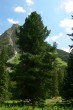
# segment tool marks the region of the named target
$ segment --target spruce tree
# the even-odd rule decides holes
[[[58,58],[57,49],[57,43],[55,41],[53,44],[52,51],[52,55],[53,63],[52,67],[53,65],[52,70],[52,96],[55,97],[59,95],[59,91],[58,86],[59,85],[58,78],[58,65],[57,56]]]
[[[52,47],[51,47],[52,61],[52,72],[51,70],[52,78],[52,97],[56,97],[60,95],[61,83],[62,85],[63,78],[64,68],[63,70],[64,66],[63,68],[62,66],[58,59],[60,59],[58,57],[57,48],[57,44],[58,43],[54,42]]]
[[[9,95],[8,97],[9,94],[8,93],[8,85],[9,77],[6,64],[8,57],[7,58],[6,48],[4,46],[3,48],[0,55],[0,102],[3,102],[8,99]]]
[[[44,100],[46,97],[46,95],[48,91],[49,87],[48,88],[49,84],[48,86],[49,80],[48,82],[49,76],[49,71],[48,73],[49,69],[49,63],[46,62],[50,59],[47,60],[47,61],[44,60],[46,56],[44,55],[48,55],[46,53],[47,43],[45,41],[46,37],[49,35],[50,31],[47,30],[47,26],[46,28],[43,23],[40,15],[35,12],[32,12],[31,15],[30,15],[25,19],[25,23],[21,26],[20,25],[20,30],[17,34],[18,38],[18,43],[21,54],[20,60],[20,64],[19,64],[17,69],[16,70],[17,89],[18,91],[18,98],[22,99],[23,100],[28,99],[28,100],[30,99],[32,104],[33,104],[37,101]]]
[[[62,97],[67,100],[69,100],[73,99],[73,45],[70,45],[70,53],[68,61],[68,67],[66,69],[66,73],[64,79],[62,90]],[[73,40],[73,32],[72,34],[68,34],[71,38],[72,42]]]

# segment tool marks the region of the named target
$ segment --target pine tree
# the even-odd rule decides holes
[[[52,61],[52,72],[51,70],[52,78],[52,89],[51,87],[52,93],[52,97],[56,97],[60,95],[60,91],[62,82],[63,80],[63,76],[64,70],[58,59],[57,47],[57,43],[55,42],[54,42],[52,47],[51,47]]]
[[[62,91],[62,97],[67,100],[69,100],[73,99],[73,45],[70,45],[70,49],[71,49],[68,61],[68,67],[66,68],[66,72],[63,84]],[[70,37],[71,35],[71,39],[73,42],[73,33],[72,34],[68,34]]]
[[[8,58],[7,57],[6,48],[4,46],[3,48],[0,55],[0,102],[2,102],[6,100],[7,98],[8,100],[8,82],[9,78],[8,80],[9,77],[6,64]]]
[[[58,65],[57,56],[58,58],[57,51],[57,43],[55,42],[53,43],[52,52],[52,56],[53,62],[52,75],[52,96],[55,97],[59,95],[59,90],[58,85],[59,87],[58,76]]]
[[[47,36],[49,35],[50,31],[47,30],[47,27],[44,27],[42,20],[40,15],[35,12],[32,12],[30,16],[27,16],[29,17],[25,19],[25,24],[24,22],[23,26],[20,26],[20,32],[17,34],[19,39],[18,42],[19,48],[21,52],[20,63],[18,66],[18,68],[16,70],[17,89],[18,91],[18,97],[23,100],[28,99],[28,100],[30,99],[33,105],[35,101],[40,101],[41,99],[45,99],[46,97],[47,92],[49,88],[48,86],[49,72],[48,73],[49,67],[48,68],[49,63],[45,62],[45,60],[44,60],[46,56],[44,55],[48,55],[46,53],[46,44],[47,46],[46,42],[44,42]]]

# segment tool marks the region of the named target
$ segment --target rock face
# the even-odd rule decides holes
[[[8,48],[8,53],[11,58],[13,55],[13,53],[14,55],[17,50],[16,40],[17,41],[16,31],[18,31],[19,27],[19,25],[17,24],[13,24],[12,27],[5,31],[0,37],[0,50],[1,50],[3,46],[4,48],[4,46]]]

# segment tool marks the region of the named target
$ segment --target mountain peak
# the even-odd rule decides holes
[[[20,26],[17,24],[13,24],[11,28],[18,28]]]

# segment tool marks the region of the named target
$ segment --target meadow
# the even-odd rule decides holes
[[[73,108],[71,107],[63,107],[53,106],[53,107],[49,105],[50,106],[46,106],[43,108],[39,107],[41,108],[37,107],[35,107],[34,110],[73,110]],[[12,107],[6,107],[2,106],[4,107],[0,107],[0,110],[32,110],[34,109],[30,106],[31,107],[27,106],[19,107],[18,106]]]
[[[26,105],[22,106],[24,105],[18,105],[18,103],[16,102],[9,101],[9,105],[7,102],[6,106],[4,103],[0,108],[0,110],[73,110],[73,108],[71,104],[69,104],[63,103],[61,98],[59,96],[58,98],[48,99],[45,101],[45,103],[37,105],[33,108],[33,106],[28,105],[30,104]]]

